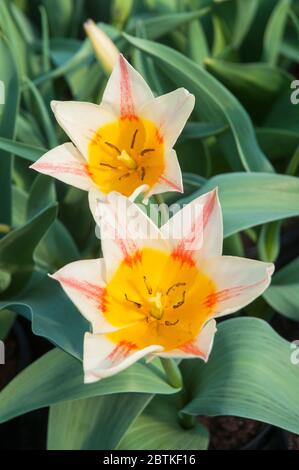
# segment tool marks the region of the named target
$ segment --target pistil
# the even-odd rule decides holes
[[[131,157],[126,151],[127,150],[122,150],[122,151],[117,157],[118,160],[120,161],[129,169],[135,170],[137,168],[137,164],[134,158]]]

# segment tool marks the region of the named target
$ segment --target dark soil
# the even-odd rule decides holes
[[[263,428],[263,424],[257,421],[238,417],[226,416],[219,416],[215,417],[199,417],[199,421],[209,429],[210,435],[210,444],[209,449],[223,450],[234,449],[239,449],[250,442]]]
[[[299,450],[299,435],[297,435],[289,433],[288,436],[288,449],[291,450]]]

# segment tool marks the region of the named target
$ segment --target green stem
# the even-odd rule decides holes
[[[161,213],[160,226],[161,226],[168,221],[169,217],[168,210],[166,204],[162,195],[160,194],[156,194],[155,197],[155,199],[158,205],[159,205],[160,213]]]
[[[177,365],[174,361],[173,359],[164,358],[160,358],[163,368],[167,376],[169,384],[174,387],[177,388],[181,388],[183,384],[181,373],[178,366]]]

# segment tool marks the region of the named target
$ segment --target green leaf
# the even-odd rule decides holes
[[[210,55],[207,40],[202,26],[200,20],[197,19],[190,22],[188,30],[188,45],[189,57],[195,62],[199,65],[202,65],[205,59]]]
[[[35,179],[30,191],[27,204],[27,215],[28,219],[33,217],[46,207],[51,204],[56,203],[56,196],[55,189],[54,180],[48,176],[42,174],[38,174]]]
[[[1,90],[1,94],[4,93],[4,97],[0,97],[0,136],[7,138],[12,138],[14,134],[16,117],[19,103],[19,83],[18,76],[15,64],[9,48],[4,39],[0,36],[0,68]],[[1,190],[0,207],[0,223],[11,224],[11,213],[12,196],[11,193],[11,176],[12,162],[10,153],[3,150],[0,153],[0,186]],[[5,5],[1,3],[0,8],[0,18],[1,12]],[[2,103],[2,98],[4,98],[4,103]]]
[[[227,415],[238,416],[257,420],[274,425],[298,434],[299,430],[299,398],[298,393],[299,383],[298,366],[291,363],[291,351],[290,344],[279,336],[265,321],[252,318],[236,318],[219,323],[212,352],[207,365],[200,361],[184,361],[182,367],[185,379],[190,395],[189,403],[183,408],[182,412],[191,415],[206,415],[204,416]]]
[[[276,221],[262,226],[258,244],[259,259],[266,262],[274,262],[277,258],[279,254],[280,248],[280,241],[281,221]]]
[[[292,156],[299,145],[299,132],[294,131],[285,129],[273,128],[257,128],[256,133],[259,144],[263,150],[269,157],[269,158],[274,160],[282,158],[288,158]]]
[[[45,153],[48,151],[46,149],[32,145],[26,144],[21,142],[17,142],[11,139],[3,138],[5,137],[0,137],[0,149],[8,152],[25,159],[31,162],[35,162],[38,159]]]
[[[180,141],[183,141],[191,139],[199,139],[217,135],[228,130],[228,126],[224,126],[217,124],[213,124],[201,122],[190,122],[186,124],[180,137]]]
[[[136,363],[124,371],[112,377],[87,385],[83,383],[83,370],[81,362],[58,349],[54,349],[29,366],[7,385],[0,394],[0,422],[6,421],[31,410],[37,409],[65,401],[122,393],[149,393],[168,394],[177,392],[178,390],[168,385],[161,370],[153,364]]]
[[[199,10],[191,12],[176,13],[170,14],[161,15],[157,15],[153,17],[146,18],[143,20],[139,19],[138,17],[130,22],[127,29],[129,33],[133,33],[135,29],[137,22],[141,22],[145,30],[146,37],[150,39],[156,39],[178,28],[184,24],[196,19],[205,15],[209,12],[209,8],[204,8]]]
[[[259,2],[258,0],[251,0],[248,2],[244,2],[244,0],[237,0],[236,3],[237,9],[237,13],[233,33],[232,44],[231,42],[232,47],[237,48],[240,46],[247,33],[250,29],[255,18],[255,17]]]
[[[299,321],[299,257],[298,257],[286,266],[278,271],[273,277],[271,285],[263,295],[265,299],[274,310],[287,317],[295,321]]]
[[[254,116],[255,120],[262,121],[273,105],[273,101],[278,98],[280,94],[289,89],[293,77],[284,70],[266,64],[256,63],[252,64],[234,63],[208,57],[205,61],[206,68],[229,89],[241,102],[250,113]]]
[[[137,449],[148,450],[202,450],[207,448],[209,439],[207,430],[201,425],[197,424],[193,429],[184,429],[179,422],[178,415],[181,405],[181,400],[176,396],[168,397],[155,397],[124,436],[118,447],[119,450],[133,450]]]
[[[274,66],[277,62],[279,54],[280,46],[283,36],[290,4],[290,0],[280,0],[275,7],[268,21],[264,36],[264,57],[265,61]]]
[[[199,190],[187,197],[183,198],[178,201],[181,205],[188,203],[196,197],[218,186],[220,198],[224,219],[224,234],[226,237],[241,230],[264,223],[296,216],[299,215],[299,179],[294,177],[276,174],[256,173],[235,173],[219,175],[212,178]]]
[[[44,337],[54,344],[59,346],[72,355],[77,358],[82,358],[83,354],[83,341],[84,333],[89,330],[89,324],[76,308],[66,295],[57,282],[47,276],[35,274],[30,284],[25,291],[18,295],[7,300],[0,301],[0,309],[7,308],[14,311],[32,321],[32,330],[34,334]]]
[[[15,320],[16,315],[13,311],[7,310],[2,310],[0,313],[0,340],[4,340],[7,336]],[[0,273],[0,277],[1,279],[1,275]]]
[[[5,237],[0,240],[0,269],[4,270],[9,273],[12,277],[11,285],[9,289],[10,295],[24,286],[30,278],[34,268],[33,253],[38,243],[55,219],[57,212],[56,206],[50,206],[31,219],[23,226],[8,233]],[[9,295],[7,291],[5,295]]]
[[[152,395],[149,394],[123,393],[66,402],[54,405],[50,408],[50,412],[48,426],[48,450],[111,450],[115,448],[124,434],[132,423],[151,399]]]
[[[190,92],[194,93],[197,99],[197,103],[202,111],[202,117],[206,120],[218,124],[225,125],[229,124],[238,153],[239,158],[244,168],[251,171],[271,171],[271,165],[259,148],[257,143],[252,125],[247,114],[240,104],[228,90],[224,88],[221,84],[202,68],[178,52],[166,46],[149,41],[132,37],[125,34],[126,39],[136,47],[153,56],[157,61],[162,62],[163,70],[168,70],[172,79],[181,86],[185,86]]]

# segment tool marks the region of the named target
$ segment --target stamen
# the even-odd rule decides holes
[[[171,322],[166,320],[165,323],[166,326],[172,326],[176,325],[179,321],[179,319],[175,320],[177,321]]]
[[[147,290],[150,295],[152,294],[152,287],[148,285],[150,284],[147,283],[147,279],[146,276],[143,276],[144,282]]]
[[[145,175],[145,168],[143,167],[141,167],[141,179],[143,182]]]
[[[178,308],[183,305],[185,301],[185,297],[186,291],[183,291],[182,300],[180,301],[176,304],[172,306],[173,309]]]
[[[105,144],[111,148],[117,151],[119,155],[121,153],[120,149],[118,147],[111,143],[107,141],[105,141]]]
[[[147,153],[150,152],[152,152],[156,150],[153,148],[146,148],[148,149],[143,149],[140,154],[142,155],[140,156],[142,156]]]
[[[101,166],[109,167],[108,168],[117,170],[117,167],[111,165],[106,163],[100,163]]]
[[[118,180],[122,180],[121,179],[131,176],[130,175],[129,171],[128,173],[126,173],[118,178]]]
[[[141,308],[142,306],[142,304],[132,300],[128,298],[127,294],[125,292],[125,297],[127,301],[133,303],[137,308]]]
[[[166,295],[169,295],[170,291],[178,287],[185,286],[186,286],[186,283],[184,282],[179,282],[177,283],[176,283],[169,287],[167,291],[166,290]]]
[[[137,128],[134,132],[130,148],[133,149],[134,147],[136,136],[138,132],[138,130]]]

